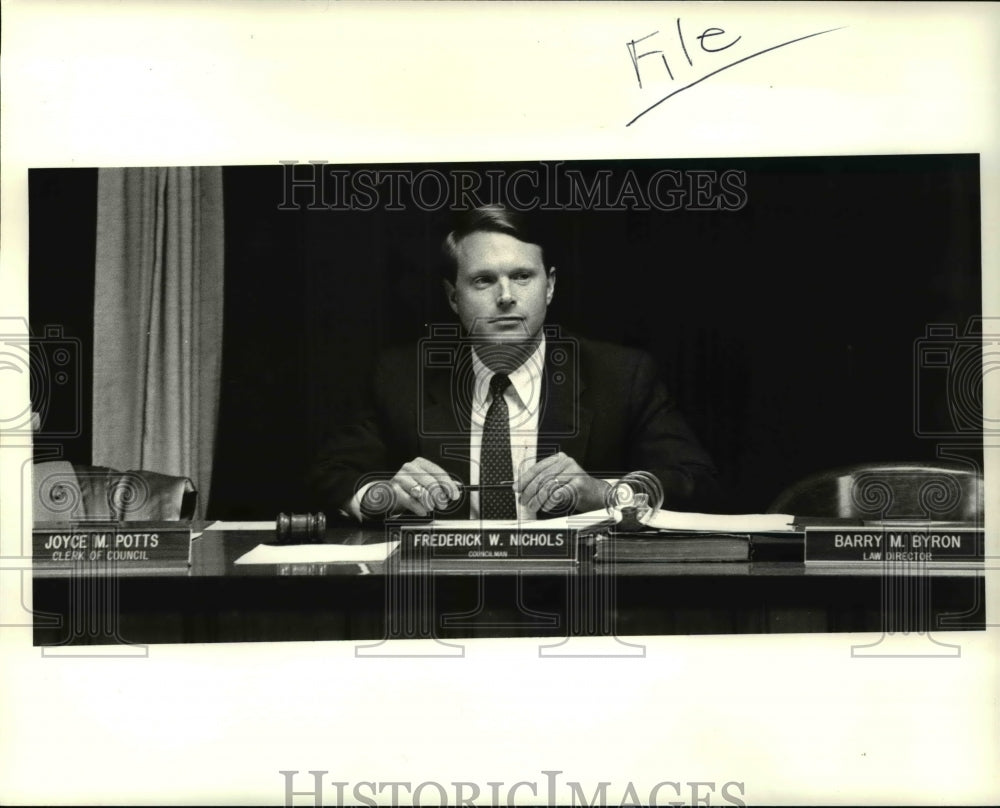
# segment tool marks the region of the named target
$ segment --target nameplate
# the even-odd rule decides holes
[[[984,558],[984,532],[982,528],[946,527],[919,529],[901,526],[875,526],[851,528],[822,526],[805,528],[805,562],[920,563],[937,563],[982,562]]]
[[[518,561],[556,559],[576,560],[576,529],[545,529],[487,528],[477,529],[461,528],[451,529],[437,524],[431,527],[414,524],[390,527],[391,539],[400,541],[400,555],[402,559],[427,558],[506,560]]]
[[[44,567],[56,566],[64,567],[78,565],[124,568],[188,567],[191,554],[191,529],[188,523],[138,522],[118,523],[76,522],[72,523],[36,523],[33,530],[33,562]]]

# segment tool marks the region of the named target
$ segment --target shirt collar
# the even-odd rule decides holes
[[[520,366],[508,374],[511,384],[507,392],[514,391],[522,407],[536,410],[540,402],[541,385],[544,365],[546,341],[543,333],[535,350]],[[475,381],[473,404],[477,410],[485,409],[488,404],[490,382],[495,372],[485,365],[473,349],[472,358]]]

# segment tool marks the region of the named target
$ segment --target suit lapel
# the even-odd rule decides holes
[[[471,379],[462,378],[471,374],[461,372],[471,366],[464,356],[457,361],[454,367],[424,370],[424,387],[420,400],[423,412],[417,414],[419,454],[424,457],[437,459],[442,468],[454,477],[465,483],[469,482],[469,450]]]
[[[450,474],[464,482],[470,481],[469,458],[470,411],[472,396],[471,360],[469,356],[462,356],[453,367],[426,371],[421,399],[423,413],[417,413],[419,455],[430,458],[440,458],[440,465]],[[546,359],[543,373],[536,457],[539,461],[561,450],[586,468],[586,452],[593,414],[588,404],[589,396],[585,394],[587,380],[581,372],[579,357],[559,345],[556,360],[569,355],[567,360],[553,361],[553,341],[550,337],[546,342]],[[472,350],[466,345],[462,351]]]
[[[577,460],[582,466],[586,466],[585,457],[592,417],[592,412],[587,404],[589,397],[585,395],[586,379],[580,369],[580,358],[577,352],[568,351],[562,346],[554,346],[551,338],[546,340],[546,356],[542,391],[537,450],[537,459],[541,460],[560,451]],[[554,348],[559,350],[554,358]],[[565,357],[562,361],[553,361]]]

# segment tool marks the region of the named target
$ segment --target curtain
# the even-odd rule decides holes
[[[223,304],[223,209],[221,168],[119,168],[99,169],[95,283],[94,330],[93,463],[123,470],[142,469],[191,478],[199,492],[197,518],[203,518],[209,497],[220,388]]]

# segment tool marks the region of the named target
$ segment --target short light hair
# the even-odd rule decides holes
[[[542,250],[542,261],[544,267],[544,249],[541,244],[531,222],[522,214],[500,205],[487,205],[459,212],[455,217],[452,229],[445,238],[442,245],[443,260],[441,266],[442,276],[447,280],[453,282],[457,281],[459,244],[465,238],[477,232],[493,232],[509,235],[523,242],[537,246]]]

